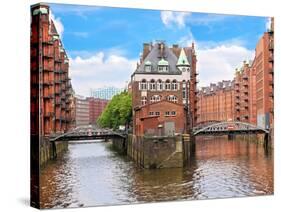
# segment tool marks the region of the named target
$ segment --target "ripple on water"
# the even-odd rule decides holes
[[[40,177],[41,183],[41,206],[48,208],[90,206],[97,205],[133,203],[189,199],[199,199],[233,197],[241,196],[273,194],[273,166],[272,155],[265,155],[263,149],[252,143],[250,144],[244,141],[229,141],[221,139],[219,140],[210,140],[207,142],[202,140],[196,141],[196,153],[195,158],[190,161],[188,167],[182,168],[154,170],[146,170],[136,167],[134,163],[127,158],[119,155],[111,151],[106,143],[78,144],[69,144],[69,150],[55,163],[51,163],[43,169]]]

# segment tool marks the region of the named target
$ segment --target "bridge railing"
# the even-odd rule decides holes
[[[225,122],[213,123],[201,128],[199,127],[197,127],[193,128],[193,135],[204,134],[209,133],[211,134],[212,133],[231,132],[249,132],[258,131],[267,134],[269,133],[269,131],[265,129],[254,125],[249,123],[234,121],[236,122],[231,121],[233,122]]]

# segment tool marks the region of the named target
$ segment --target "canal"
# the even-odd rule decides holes
[[[40,183],[41,207],[50,208],[88,206],[122,204],[162,201],[175,200],[187,200],[217,198],[237,197],[273,194],[273,152],[265,150],[262,146],[255,143],[237,139],[230,141],[224,138],[199,138],[196,142],[196,149],[194,157],[190,160],[188,166],[184,168],[161,169],[155,170],[144,170],[135,166],[133,162],[125,156],[121,156],[111,150],[110,143],[97,143],[69,144],[68,150],[55,161],[49,162],[41,171]]]

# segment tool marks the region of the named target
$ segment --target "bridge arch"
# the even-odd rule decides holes
[[[237,134],[242,133],[262,133],[267,134],[270,132],[269,131],[263,128],[256,126],[252,124],[238,121],[224,121],[226,122],[212,123],[210,124],[201,128],[195,128],[193,132],[194,137],[195,136],[197,135],[208,134],[226,134],[235,133]]]

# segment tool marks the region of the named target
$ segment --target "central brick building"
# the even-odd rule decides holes
[[[194,124],[196,120],[195,111],[195,106],[196,102],[195,95],[197,81],[196,80],[196,58],[194,44],[190,47],[181,48],[177,45],[169,47],[162,41],[152,44],[145,43],[143,47],[143,52],[136,70],[132,75],[130,84],[132,93],[133,109],[133,127],[135,135],[173,135],[176,133],[186,133]]]

